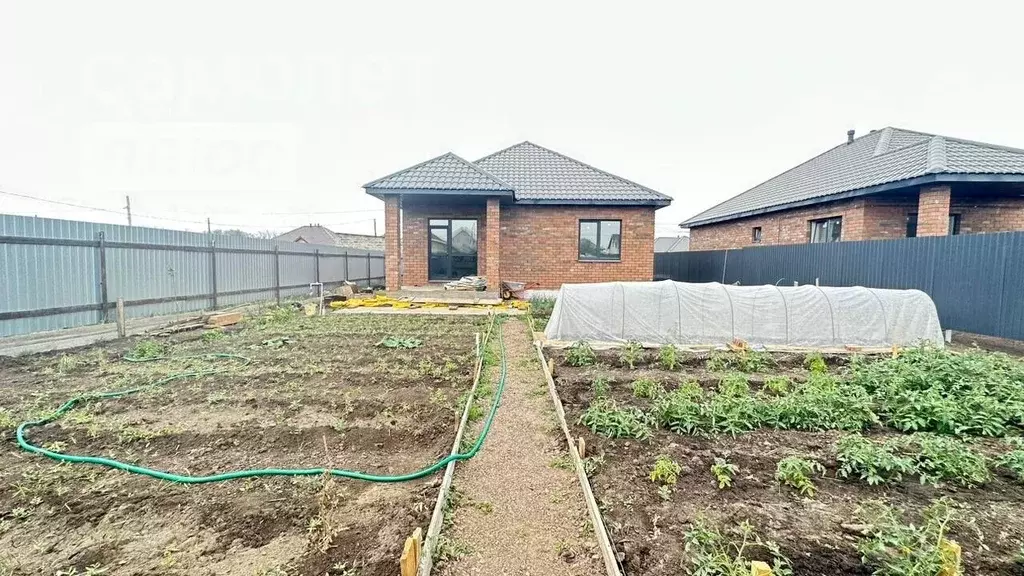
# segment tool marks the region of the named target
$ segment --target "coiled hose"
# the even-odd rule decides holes
[[[100,465],[124,471],[178,483],[191,484],[212,483],[244,478],[275,476],[315,476],[327,473],[333,476],[382,483],[394,483],[410,481],[428,476],[446,467],[451,462],[471,459],[480,451],[488,434],[499,406],[506,382],[507,366],[501,323],[496,318],[491,327],[497,326],[498,340],[500,351],[500,375],[491,407],[480,434],[476,441],[468,451],[454,453],[421,470],[401,475],[378,475],[343,469],[320,468],[294,469],[273,468],[242,470],[199,476],[181,475],[103,457],[71,455],[53,451],[31,444],[25,437],[25,431],[57,420],[80,403],[95,400],[120,398],[182,379],[205,376],[225,372],[226,368],[204,370],[176,373],[144,386],[118,391],[82,394],[67,401],[51,414],[40,419],[22,422],[16,430],[17,442],[22,449],[63,462]],[[233,354],[205,354],[192,357],[214,358],[236,360],[245,365],[251,362],[249,358]],[[146,361],[163,359],[155,358],[142,360],[125,358],[130,361]],[[467,404],[474,401],[473,395],[469,396]]]

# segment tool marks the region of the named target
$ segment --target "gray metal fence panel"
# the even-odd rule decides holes
[[[245,237],[7,215],[0,215],[0,336],[5,336],[94,324],[113,319],[113,303],[123,297],[128,317],[141,317],[203,310],[255,301],[308,295],[308,284],[319,279],[330,287],[346,279],[363,285],[383,283],[383,253],[353,250],[346,264],[345,251],[339,247],[276,242]]]
[[[862,286],[899,289],[919,289],[929,294],[935,303],[943,326],[951,329],[1013,339],[1024,339],[1024,231],[1003,233],[947,236],[836,243],[753,247],[733,250],[703,251],[657,254],[655,260],[655,277],[691,282],[715,281],[747,285],[770,284],[814,284],[837,286]]]

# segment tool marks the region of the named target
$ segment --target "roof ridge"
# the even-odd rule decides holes
[[[947,167],[946,142],[944,137],[937,135],[929,139],[928,146],[926,167],[925,174],[947,172]]]
[[[416,169],[428,164],[449,156],[459,161],[488,178],[505,187],[506,190],[514,192],[514,188],[506,182],[491,173],[459,156],[453,152],[449,151],[438,156],[405,168],[379,178],[363,185],[364,190],[370,188],[384,181],[399,175]]]
[[[471,162],[452,152],[449,152],[450,155],[478,172],[502,185],[507,187],[507,189],[514,192],[515,188],[507,182],[493,174],[489,171]]]
[[[482,162],[500,153],[505,152],[513,148],[525,145],[529,145],[568,160],[579,165],[621,181],[640,188],[647,192],[660,196],[666,199],[673,200],[670,196],[657,191],[636,182],[598,168],[594,166],[564,154],[526,140],[524,141],[491,154],[477,160],[476,162]]]
[[[878,156],[887,152],[893,133],[893,127],[886,127],[880,130],[880,134],[873,156]]]

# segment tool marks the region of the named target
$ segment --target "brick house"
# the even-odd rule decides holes
[[[423,286],[471,275],[486,276],[489,290],[497,290],[501,280],[524,282],[531,288],[556,288],[566,282],[641,281],[652,280],[655,231],[655,210],[672,202],[670,197],[533,143],[523,142],[470,162],[450,152],[364,185],[367,193],[385,201],[385,265],[387,289],[394,290],[407,286]]]
[[[679,224],[690,229],[690,250],[725,249],[761,245],[879,239],[1024,230],[1024,150],[888,127],[855,139],[851,130],[846,142]]]

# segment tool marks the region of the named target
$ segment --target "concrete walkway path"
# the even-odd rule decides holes
[[[483,449],[476,457],[456,467],[454,481],[456,493],[453,525],[442,531],[447,547],[460,556],[442,564],[439,573],[453,576],[484,575],[534,576],[595,575],[603,572],[580,487],[570,464],[541,368],[526,321],[509,317],[502,326],[507,357],[507,381],[501,405]],[[499,367],[491,367],[490,382],[497,382]]]

